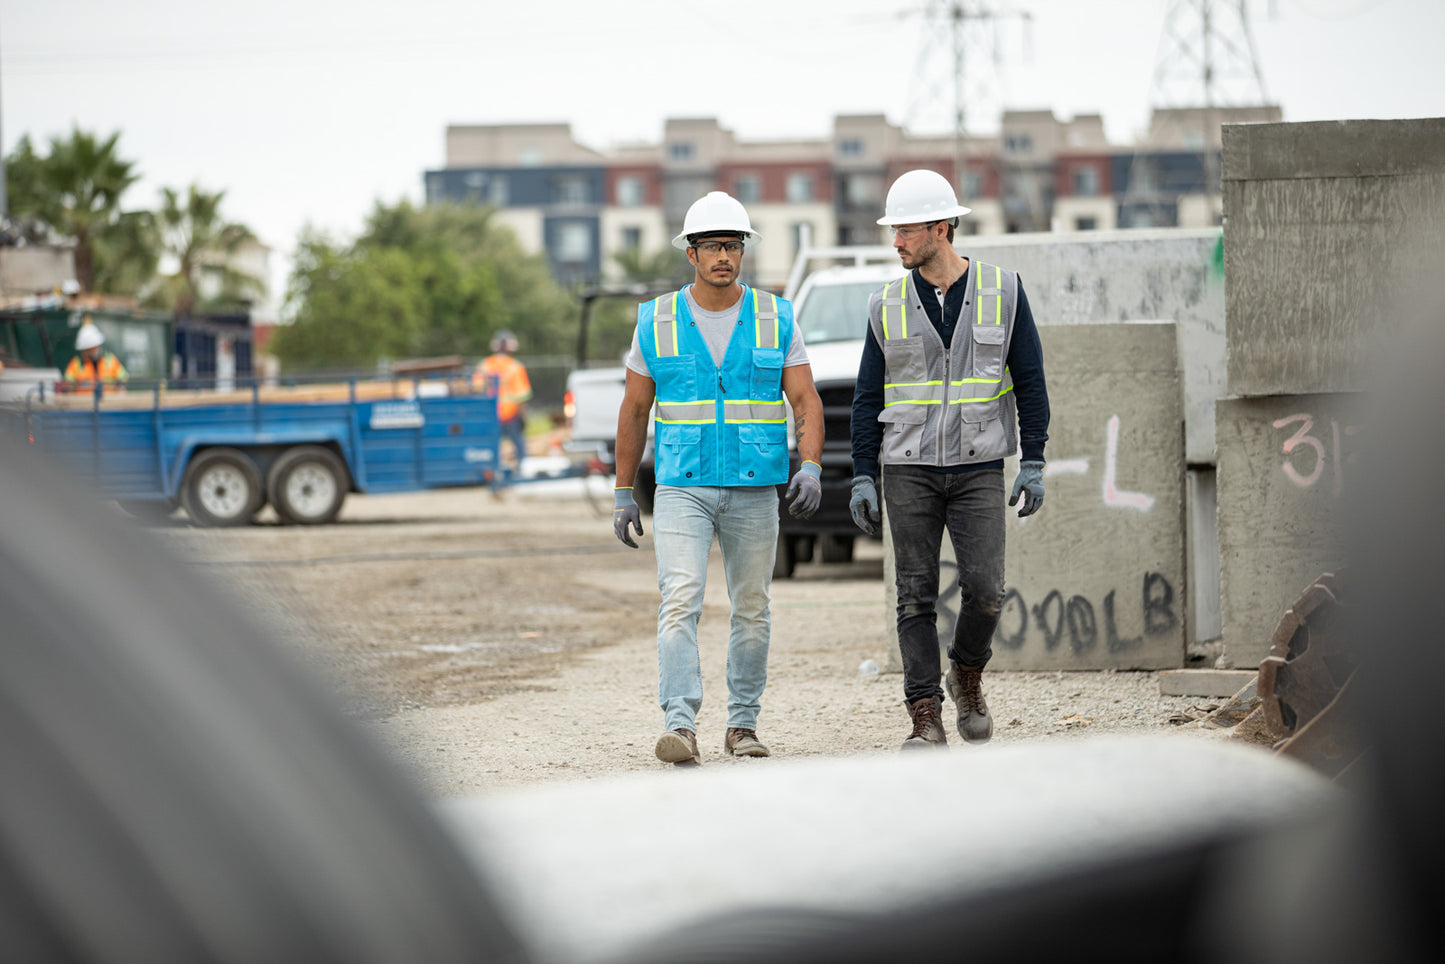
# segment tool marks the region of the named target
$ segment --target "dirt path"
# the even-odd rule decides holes
[[[657,596],[650,532],[640,551],[623,548],[583,500],[523,487],[498,498],[476,489],[348,500],[339,524],[314,528],[283,527],[269,522],[232,531],[167,527],[158,534],[246,599],[301,656],[333,679],[349,712],[365,720],[431,791],[448,796],[661,767],[651,753],[662,719],[656,703],[655,617]],[[700,633],[705,697],[699,720],[700,747],[706,765],[776,765],[800,756],[893,752],[908,730],[899,676],[859,677],[859,664],[870,658],[884,665],[886,638],[880,545],[864,542],[851,565],[800,565],[796,578],[774,583],[771,669],[758,732],[775,752],[773,760],[728,762],[722,755],[727,599],[719,556],[715,550]],[[996,721],[995,746],[1026,739],[1053,739],[1121,729],[1203,734],[1195,726],[1172,727],[1168,718],[1202,701],[1160,696],[1155,673],[1002,673],[985,675],[986,690]],[[956,741],[952,752],[989,752]]]

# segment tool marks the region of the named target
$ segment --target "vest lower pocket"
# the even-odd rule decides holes
[[[880,453],[880,460],[891,463],[917,462],[921,459],[924,429],[928,416],[925,406],[903,403],[884,408],[878,417],[884,432]]]
[[[738,447],[737,480],[740,485],[754,485],[777,484],[787,480],[788,456],[785,425],[741,424],[737,431]]]
[[[679,425],[657,424],[655,430],[656,477],[660,483],[678,485],[701,484],[702,462],[702,427],[697,425]]]

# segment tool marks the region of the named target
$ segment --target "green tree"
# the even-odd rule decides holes
[[[312,230],[302,232],[285,299],[294,323],[277,330],[271,348],[286,364],[303,368],[365,367],[384,359],[446,355],[480,356],[487,353],[492,334],[506,328],[518,333],[523,354],[567,353],[575,336],[575,301],[553,281],[544,259],[524,252],[511,231],[493,221],[491,208],[449,205],[421,208],[404,203],[375,206],[359,239],[345,247]]]
[[[226,221],[220,211],[226,191],[208,192],[192,184],[183,197],[171,188],[162,188],[162,205],[154,217],[164,251],[176,261],[177,271],[168,277],[150,299],[171,309],[178,315],[189,316],[204,302],[213,305],[232,305],[264,293],[265,281],[236,267],[232,258],[248,243],[257,241],[254,233],[243,224]],[[203,276],[218,282],[218,291],[208,299],[202,298]]]
[[[7,189],[12,213],[20,220],[43,223],[55,236],[73,240],[76,280],[84,291],[99,290],[98,277],[113,283],[128,282],[145,273],[146,258],[155,256],[135,247],[146,240],[142,225],[126,221],[120,209],[122,196],[140,177],[133,162],[120,157],[118,149],[119,131],[104,140],[75,127],[68,138],[51,138],[47,156],[38,155],[28,136],[22,137],[6,162]],[[103,263],[107,257],[133,260],[125,266]],[[112,293],[135,293],[134,289]]]

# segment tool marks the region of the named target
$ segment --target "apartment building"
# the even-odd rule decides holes
[[[667,119],[659,143],[621,145],[604,153],[577,143],[568,124],[453,125],[447,128],[445,167],[424,173],[426,202],[492,204],[528,250],[545,253],[559,282],[577,285],[624,280],[614,255],[627,250],[646,256],[667,249],[691,202],[711,190],[725,190],[745,204],[761,239],[745,261],[744,280],[764,287],[781,288],[804,234],[821,244],[870,244],[888,241],[877,223],[888,186],[901,172],[928,167],[961,184],[961,200],[973,209],[959,228],[965,234],[1100,230],[1174,225],[1195,227],[1218,223],[1220,123],[1281,120],[1279,107],[1155,111],[1147,138],[1128,148],[1109,144],[1098,113],[1060,120],[1049,110],[1006,111],[997,134],[986,138],[912,135],[880,114],[838,115],[829,138],[747,142],[710,117]]]

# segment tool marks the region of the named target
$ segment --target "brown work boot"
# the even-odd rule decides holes
[[[919,699],[910,704],[906,704],[913,722],[913,731],[902,745],[902,750],[923,749],[935,747],[947,748],[946,734],[941,722],[942,701],[941,697]]]
[[[726,733],[724,747],[725,754],[730,756],[753,757],[767,757],[771,755],[769,749],[759,741],[754,730],[750,729],[728,727]]]
[[[659,760],[677,765],[697,765],[701,762],[694,731],[680,728],[665,732],[659,739],[654,752]]]
[[[993,730],[993,724],[981,687],[981,668],[972,668],[953,661],[946,678],[948,693],[956,704],[958,733],[969,743],[982,743],[990,740]]]

